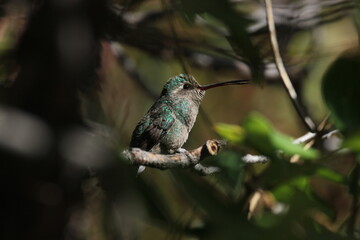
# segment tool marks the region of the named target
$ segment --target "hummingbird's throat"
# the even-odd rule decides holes
[[[231,80],[233,81],[228,81],[217,83],[205,85],[199,86],[198,89],[206,91],[204,90],[207,90],[213,88],[229,85],[242,85],[247,84],[251,81],[247,80]]]

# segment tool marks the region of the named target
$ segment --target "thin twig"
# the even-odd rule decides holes
[[[309,132],[298,138],[293,141],[294,144],[298,144],[305,143],[311,141],[315,139],[319,133],[323,133],[323,135],[321,137],[321,139],[325,139],[329,138],[334,134],[338,133],[338,130],[334,130],[324,133],[324,130],[328,122],[328,120],[330,115],[328,112],[323,119],[321,121],[318,126],[316,130],[316,133],[312,132]]]
[[[271,0],[264,0],[266,8],[267,22],[270,36],[271,46],[272,47],[276,65],[278,70],[284,86],[291,100],[293,105],[304,124],[308,129],[309,131],[313,132],[316,130],[316,126],[312,119],[308,115],[301,106],[299,102],[297,94],[287,73],[279,50],[279,47],[276,35],[276,31],[273,13]]]
[[[316,133],[311,132],[307,132],[307,133],[300,137],[294,140],[293,141],[294,144],[298,144],[305,143],[309,141],[314,139],[316,137]]]
[[[293,143],[298,144],[306,143],[306,144],[303,149],[308,149],[312,147],[315,143],[315,139],[317,138],[320,133],[322,133],[321,139],[326,139],[330,137],[334,134],[338,132],[338,130],[334,130],[326,133],[324,133],[324,130],[328,122],[330,115],[328,112],[323,119],[321,121],[317,127],[316,132],[317,133],[309,132],[302,136],[294,140]],[[300,157],[299,155],[295,155],[291,157],[290,161],[291,163],[295,163],[299,161]]]

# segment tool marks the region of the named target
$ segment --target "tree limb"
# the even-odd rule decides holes
[[[123,155],[131,161],[135,165],[141,165],[149,167],[161,169],[180,168],[193,168],[201,174],[206,175],[216,172],[218,169],[211,168],[207,168],[199,164],[203,160],[207,157],[217,155],[221,148],[226,145],[225,141],[219,140],[208,140],[205,144],[195,149],[179,153],[171,154],[159,154],[146,151],[142,150],[138,148],[132,148],[128,150],[123,151]]]

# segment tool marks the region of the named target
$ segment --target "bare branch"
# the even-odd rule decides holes
[[[171,154],[159,154],[146,151],[142,150],[138,148],[134,148],[124,151],[123,155],[131,161],[135,165],[141,165],[149,167],[161,169],[180,168],[193,168],[201,174],[205,175],[213,173],[219,170],[218,169],[212,168],[207,168],[199,164],[203,160],[207,157],[217,155],[221,148],[226,145],[225,141],[217,140],[208,140],[205,144],[195,149],[188,151],[179,153]]]
[[[284,86],[292,102],[292,103],[301,119],[307,128],[312,132],[316,131],[316,126],[312,119],[308,115],[301,106],[299,102],[297,94],[293,86],[288,74],[286,70],[281,56],[277,39],[276,35],[276,31],[273,13],[271,0],[264,0],[265,2],[267,19],[270,37],[271,45],[273,52],[276,65],[282,80]]]

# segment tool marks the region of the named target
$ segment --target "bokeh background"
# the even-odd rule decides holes
[[[264,2],[253,0],[175,0],[117,0],[112,1],[90,0],[9,0],[0,2],[0,223],[0,239],[165,239],[359,239],[360,120],[359,109],[359,2],[355,0],[298,1],[272,0],[279,45],[284,63],[299,97],[298,102],[317,125],[315,137],[306,141],[308,147],[291,142],[309,132],[292,104],[275,65],[267,25]],[[194,149],[209,139],[225,139],[229,142],[220,154],[205,161],[204,165],[220,167],[221,172],[208,176],[201,176],[189,169],[162,170],[149,168],[136,177],[136,168],[121,153],[128,148],[133,129],[159,95],[165,82],[171,77],[182,73],[192,74],[201,85],[237,79],[251,79],[251,84],[243,86],[230,86],[209,90],[203,100],[198,118],[184,148]],[[248,153],[268,156],[268,163],[245,163],[242,157]]]

